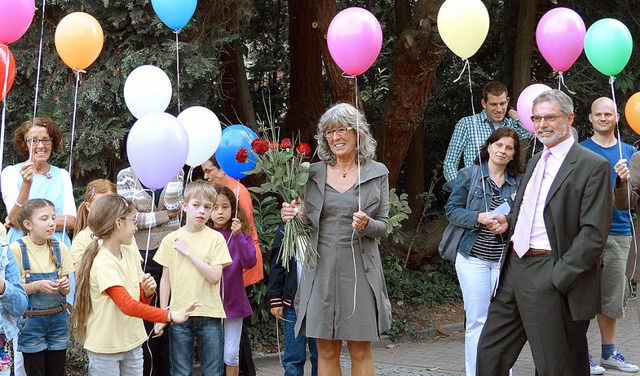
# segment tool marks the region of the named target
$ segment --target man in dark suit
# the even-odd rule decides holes
[[[478,346],[477,371],[478,376],[507,375],[528,339],[538,376],[583,374],[585,366],[588,375],[588,356],[586,334],[588,323],[597,313],[600,303],[599,261],[609,230],[612,208],[611,167],[605,159],[576,143],[570,132],[574,117],[572,100],[560,90],[551,90],[543,93],[533,101],[533,119],[538,140],[544,145],[544,150],[531,159],[516,197],[512,214],[506,217],[498,215],[488,219],[485,224],[495,233],[509,232],[510,242],[505,254],[497,292],[490,305],[487,320]]]

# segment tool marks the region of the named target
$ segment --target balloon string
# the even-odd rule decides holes
[[[175,31],[176,43],[176,55],[177,85],[177,93],[178,113],[182,112],[181,111],[180,90],[180,70],[179,49],[179,34],[180,30],[176,30],[178,31]]]
[[[458,77],[454,80],[453,81],[454,83],[459,81],[462,77],[464,74],[465,70],[469,67],[469,63],[468,59],[465,59],[463,67]],[[473,105],[473,99],[472,101],[472,107]]]
[[[486,192],[484,173],[482,166],[482,157],[480,153],[480,147],[484,142],[480,142],[479,130],[480,124],[478,124],[478,120],[476,114],[474,102],[472,83],[470,68],[470,64],[467,58],[464,65],[467,69],[468,77],[468,84],[470,93],[471,107],[473,115],[472,117],[473,121],[474,135],[474,139],[475,145],[477,149],[477,153],[480,169],[483,193],[485,208],[486,212],[489,212],[488,205],[484,192]],[[463,75],[461,74],[459,78]]]
[[[37,60],[36,81],[35,88],[34,101],[34,105],[32,123],[32,127],[35,127],[38,103],[39,87],[41,68],[42,57],[43,43],[43,36],[44,28],[45,12],[46,0],[42,0],[42,7],[41,28],[39,44]],[[29,160],[32,159],[30,155]]]
[[[77,104],[78,90],[80,77],[80,73],[85,71],[75,69],[73,69],[76,74],[76,78],[74,95],[74,99],[72,121],[72,125],[70,139],[70,153],[68,169],[69,174],[71,177],[72,171],[73,154],[74,144],[75,128],[76,124]]]
[[[192,177],[194,169],[193,165],[192,167],[191,165],[190,168],[187,174],[187,182],[192,182]]]
[[[615,79],[614,75],[609,77],[609,82],[611,90],[612,95],[612,99],[614,107],[614,115],[616,119],[616,125],[618,141],[618,146],[620,159],[623,159],[622,145],[621,147],[622,141],[620,131],[619,123],[618,110],[614,86]]]
[[[558,72],[559,76],[559,85],[558,90],[561,90],[561,86],[565,88],[567,92],[573,95],[577,94],[576,93],[568,88],[565,83],[565,78],[564,80],[563,72]]]
[[[2,168],[3,162],[4,147],[5,135],[6,113],[6,97],[8,94],[7,86],[8,88],[8,82],[10,59],[10,52],[7,45],[6,49],[7,49],[5,64],[5,70],[4,83],[2,87],[2,91],[0,93],[0,99],[2,100],[3,104],[1,123],[0,136],[0,169]]]

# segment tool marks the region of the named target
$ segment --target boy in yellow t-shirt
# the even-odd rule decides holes
[[[164,267],[160,283],[160,304],[163,309],[169,308],[169,299],[172,311],[186,308],[190,302],[197,300],[201,304],[186,322],[173,325],[169,328],[171,376],[192,375],[194,337],[198,344],[200,362],[203,375],[223,375],[224,370],[223,353],[224,349],[222,319],[226,317],[220,294],[220,282],[223,268],[232,262],[224,237],[218,232],[209,228],[205,225],[211,214],[217,195],[214,187],[201,179],[188,184],[185,189],[182,209],[186,215],[186,226],[168,234],[163,240],[153,260]],[[156,332],[164,329],[164,324],[156,324]]]

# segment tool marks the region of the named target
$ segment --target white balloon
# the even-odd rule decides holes
[[[161,69],[152,65],[143,65],[133,70],[126,79],[124,87],[124,96],[126,105],[132,114],[138,119],[150,114],[164,112],[167,108],[171,100],[172,90],[171,81],[165,72]]]
[[[195,106],[186,109],[179,114],[177,118],[184,127],[187,133],[189,141],[189,152],[186,160],[186,164],[193,167],[199,166],[212,156],[218,148],[221,137],[221,126],[218,118],[212,111],[204,107],[199,106]]]

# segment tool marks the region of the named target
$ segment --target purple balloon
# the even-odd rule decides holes
[[[563,72],[569,69],[581,54],[583,49],[586,31],[586,27],[580,15],[571,9],[564,7],[560,7],[549,10],[540,20],[536,30],[536,42],[541,53],[550,66],[559,72]]]
[[[327,42],[330,54],[338,66],[346,73],[353,76],[359,75],[365,72],[376,60],[381,50],[382,44],[382,31],[379,23],[375,16],[365,9],[357,7],[351,7],[341,11],[334,17],[329,26],[327,33]]]
[[[130,165],[142,183],[146,186],[153,189],[161,189],[177,176],[184,166],[187,158],[189,145],[188,136],[180,122],[172,115],[165,113],[155,113],[143,117],[136,121],[130,131],[127,142],[127,153]]]
[[[551,90],[549,86],[537,83],[530,85],[521,92],[518,98],[517,105],[517,110],[519,118],[524,127],[531,133],[535,135],[535,130],[534,125],[531,119],[533,102],[537,96],[546,91]]]
[[[22,37],[29,27],[33,19],[35,11],[35,4],[34,0],[0,0],[0,44],[7,44],[12,43]]]

